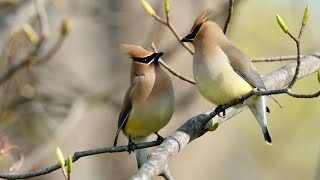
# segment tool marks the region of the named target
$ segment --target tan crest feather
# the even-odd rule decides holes
[[[126,54],[131,58],[143,58],[151,55],[153,53],[143,48],[142,47],[129,44],[122,44],[121,46],[125,54]]]
[[[209,16],[210,17],[212,11],[211,9],[207,9],[203,11],[202,11],[200,15],[195,19],[197,20],[195,20],[190,32],[193,32],[196,27],[201,25],[205,22],[208,21]]]

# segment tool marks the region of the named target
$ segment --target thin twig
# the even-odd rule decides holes
[[[48,18],[46,10],[44,6],[45,6],[44,2],[40,0],[36,0],[32,1],[34,2],[37,12],[37,14],[39,21],[40,26],[40,30],[42,37],[42,38],[47,39],[50,35],[50,30]]]
[[[38,65],[41,65],[45,63],[50,60],[53,56],[60,48],[63,42],[64,42],[65,36],[61,36],[53,46],[48,52],[47,54],[46,54],[42,57],[37,57],[38,53],[39,53],[40,45],[27,57],[18,64],[12,67],[6,72],[2,75],[0,77],[0,85],[1,85],[11,78],[14,75],[19,71],[25,68],[29,65],[30,61],[32,58],[36,60],[36,62],[34,62]]]
[[[253,57],[249,59],[253,62],[267,62],[282,61],[295,60],[297,59],[297,55],[285,55],[287,56],[282,56],[266,57]],[[306,55],[300,55],[300,58],[302,58],[306,57]]]
[[[65,168],[64,166],[62,167],[61,167],[63,175],[65,179],[66,180],[68,180],[68,176]]]
[[[195,84],[195,81],[192,79],[184,76],[177,72],[163,61],[164,60],[160,59],[159,62],[162,66],[166,68],[170,73],[179,78],[182,80],[183,80],[192,84]],[[154,43],[151,44],[151,48],[152,48],[154,52],[158,52]]]
[[[290,89],[292,88],[297,80],[298,75],[300,70],[301,61],[300,56],[300,40],[304,27],[305,26],[301,26],[300,31],[298,38],[296,38],[293,34],[288,31],[287,34],[295,41],[297,50],[297,63],[294,76],[292,80],[289,84],[287,88]]]
[[[182,37],[179,35],[173,26],[170,20],[169,12],[167,12],[166,15],[166,21],[162,19],[162,18],[157,15],[153,16],[156,20],[169,28],[170,30],[174,35],[178,41],[189,53],[193,55],[194,53],[193,51],[187,43],[181,42]]]
[[[224,27],[223,31],[226,36],[228,30],[231,19],[232,13],[233,15],[233,10],[234,0],[229,0],[229,5],[228,14]]]
[[[129,151],[127,146],[117,146],[115,147],[107,147],[90,150],[84,151],[75,152],[72,158],[73,163],[83,157],[95,155],[105,153],[125,152]],[[12,180],[10,179],[25,179],[38,176],[44,175],[52,172],[57,170],[61,168],[59,164],[55,164],[55,165],[41,169],[25,173],[17,174],[0,174],[0,178]],[[163,142],[161,141],[153,141],[151,142],[136,144],[137,145],[133,147],[133,150],[157,146]]]

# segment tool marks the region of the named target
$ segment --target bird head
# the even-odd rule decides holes
[[[128,44],[123,44],[122,47],[125,53],[134,61],[140,63],[149,65],[155,62],[158,62],[159,58],[163,55],[163,52],[159,52],[155,53],[149,51],[139,46],[132,45]]]
[[[207,9],[208,10],[205,10],[198,16],[194,22],[192,27],[188,35],[181,39],[181,42],[193,42],[196,37],[200,32],[200,31],[204,31],[201,29],[205,29],[203,27],[206,22],[208,22],[208,19],[211,13],[211,10]]]

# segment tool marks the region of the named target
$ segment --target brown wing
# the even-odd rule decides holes
[[[124,98],[120,114],[119,113],[118,123],[118,127],[114,141],[114,146],[118,145],[117,144],[117,140],[120,132],[126,123],[131,112],[132,106],[132,104],[130,96],[131,93],[133,88],[135,87],[135,83],[133,83],[128,89],[124,97]]]
[[[257,71],[253,64],[247,56],[245,55],[238,49],[231,44],[227,44],[220,47],[227,56],[234,71],[250,84],[258,89],[262,89],[267,90],[267,89],[260,75]],[[273,100],[282,108],[282,107],[277,100],[270,95],[268,96]]]
[[[234,71],[250,84],[255,87],[259,89],[266,89],[264,83],[256,69],[252,63],[247,56],[242,53],[239,49],[230,44],[226,45],[220,47],[227,56]]]

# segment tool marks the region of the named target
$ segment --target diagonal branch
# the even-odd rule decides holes
[[[235,115],[247,108],[246,107],[238,105],[237,109],[233,107],[226,110],[227,116],[226,118],[217,117],[215,111],[211,110],[196,116],[190,119],[175,132],[170,136],[153,152],[148,160],[131,179],[136,180],[153,179],[160,174],[161,174],[164,168],[168,163],[170,159],[174,157],[180,151],[190,142],[206,133],[208,129],[216,125],[216,127],[224,122],[225,122]],[[277,89],[282,87],[290,83],[292,79],[295,74],[296,62],[287,65],[271,73],[263,78],[264,82],[268,89]],[[318,57],[319,53],[316,55],[310,55],[304,58],[301,62],[300,68],[300,72],[297,78],[301,78],[317,71],[320,69],[320,60]],[[224,106],[222,110],[227,108],[238,103],[240,101]],[[319,92],[316,93],[320,94]]]

